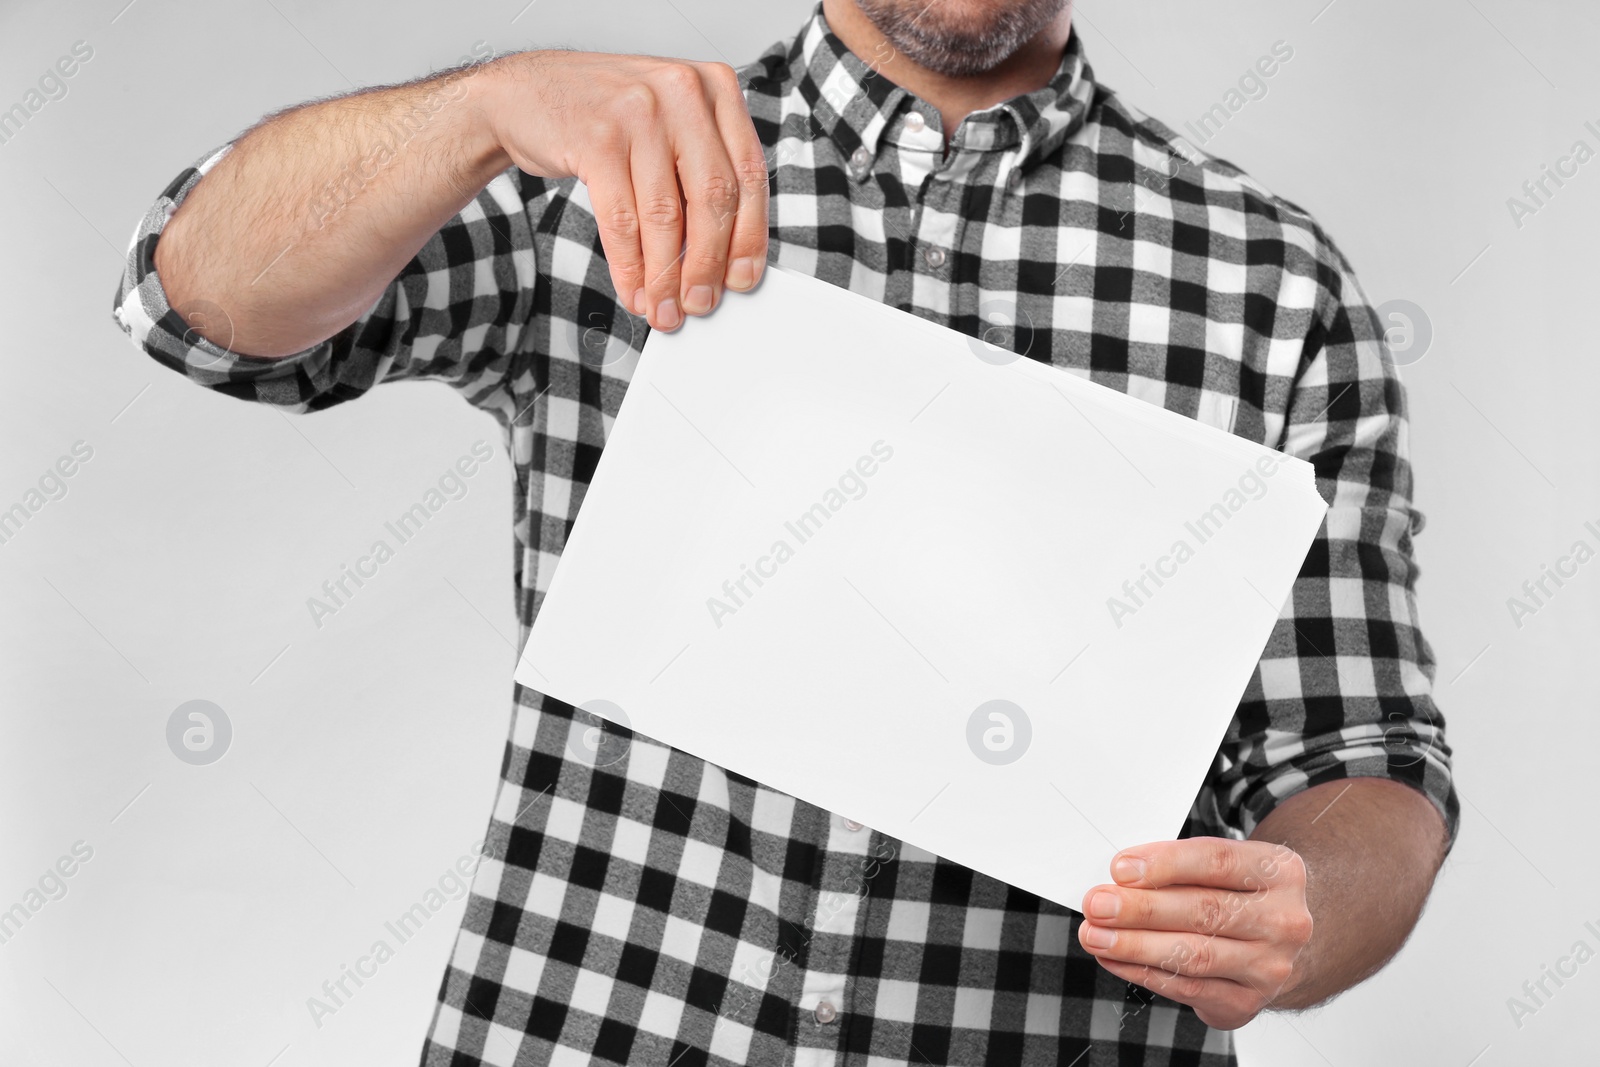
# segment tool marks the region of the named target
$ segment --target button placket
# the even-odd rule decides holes
[[[957,152],[925,182],[916,201],[914,253],[923,259],[919,266],[914,259],[908,264],[912,290],[911,303],[921,313],[937,322],[947,323],[954,311],[953,304],[957,297],[957,287],[952,284],[955,272],[952,258],[961,247],[961,233],[965,224],[961,216],[966,187],[963,182],[950,180],[954,163],[967,167],[981,158],[975,153]]]
[[[794,1067],[817,1067],[837,1063],[837,1048],[833,1043],[842,1040],[841,1016],[849,1010],[847,993],[848,973],[862,911],[862,898],[872,835],[861,822],[831,814],[822,873],[812,917],[812,939],[806,955],[806,969],[801,978],[798,1003],[802,1041],[796,1051]]]

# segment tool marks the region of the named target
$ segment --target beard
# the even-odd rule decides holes
[[[1048,25],[1066,8],[1069,0],[1012,0],[980,4],[976,15],[955,10],[972,6],[967,0],[854,0],[861,10],[898,51],[925,68],[948,77],[969,77],[992,70]]]

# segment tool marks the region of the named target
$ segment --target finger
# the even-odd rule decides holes
[[[1272,949],[1257,942],[1166,931],[1120,930],[1085,922],[1079,927],[1079,940],[1084,948],[1097,957],[1148,966],[1168,975],[1198,978],[1225,978],[1273,991],[1281,989],[1293,970],[1292,953]]]
[[[752,288],[758,282],[767,259],[769,182],[766,154],[749,114],[737,75],[730,67],[715,64],[711,80],[714,115],[736,177],[739,198],[728,255],[728,267],[723,283],[729,288],[742,291]]]
[[[739,205],[740,191],[733,165],[710,108],[710,102],[702,97],[672,122],[671,132],[685,204],[686,242],[681,268],[682,303],[686,313],[700,315],[710,311],[720,295],[727,268],[728,250]]]
[[[1270,999],[1251,987],[1225,979],[1172,976],[1144,965],[1101,959],[1099,964],[1116,977],[1143,987],[1177,1002],[1194,1007],[1202,1022],[1213,1028],[1231,1030],[1242,1026],[1253,1018],[1270,1003]]]
[[[1150,889],[1171,885],[1193,885],[1245,891],[1304,883],[1304,866],[1299,856],[1286,846],[1264,842],[1205,837],[1147,844],[1124,850],[1113,859],[1111,869],[1113,879],[1122,886]]]
[[[633,194],[631,177],[625,153],[616,160],[614,166],[597,168],[589,187],[593,209],[615,292],[622,305],[637,315],[645,313],[637,295],[643,291],[645,272],[638,213]]]
[[[1271,896],[1265,886],[1252,893],[1187,886],[1171,886],[1158,890],[1145,890],[1101,884],[1085,894],[1083,912],[1094,924],[1119,929],[1140,929],[1188,932],[1208,936],[1223,936],[1241,939],[1263,939],[1290,932],[1288,919],[1277,919],[1278,912],[1310,916],[1294,899]]]
[[[672,330],[681,323],[679,265],[683,243],[683,225],[684,215],[673,154],[661,127],[656,126],[637,134],[630,147],[630,166],[641,236],[644,301],[648,320],[653,329]]]

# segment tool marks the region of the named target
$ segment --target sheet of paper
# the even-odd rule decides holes
[[[1326,510],[1309,464],[812,278],[772,268],[755,294],[731,296],[709,317],[649,338],[518,666],[518,682],[794,796],[1074,909],[1119,848],[1177,835]]]

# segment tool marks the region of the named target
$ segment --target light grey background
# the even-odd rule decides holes
[[[0,694],[8,719],[0,766],[0,909],[11,906],[78,840],[94,854],[0,952],[0,1061],[22,1065],[414,1063],[463,903],[454,900],[318,1028],[305,1004],[475,844],[486,822],[507,723],[516,634],[510,594],[509,463],[503,454],[319,630],[304,603],[479,439],[497,444],[496,426],[439,385],[387,386],[355,404],[300,420],[204,392],[131,348],[109,317],[123,249],[142,211],[180,169],[272,108],[457,63],[480,40],[496,50],[553,44],[745,62],[804,20],[809,0],[536,0],[321,4],[306,0],[110,0],[0,7],[0,108],[9,107],[78,39],[95,55],[0,153],[4,219],[0,508],[9,507],[79,439],[95,450],[68,486],[0,550]],[[1589,563],[1519,629],[1505,602],[1597,523],[1594,314],[1600,159],[1589,162],[1536,214],[1515,225],[1506,201],[1581,138],[1600,150],[1596,7],[1573,0],[1283,0],[1209,4],[1088,0],[1077,19],[1098,77],[1174,127],[1208,109],[1279,39],[1295,54],[1209,146],[1314,213],[1350,255],[1373,301],[1408,300],[1425,309],[1435,337],[1424,358],[1405,367],[1421,509],[1421,602],[1465,802],[1462,835],[1414,940],[1384,973],[1317,1014],[1261,1019],[1239,1036],[1244,1063],[1295,1065],[1566,1063],[1591,1046],[1600,962],[1590,961],[1519,1028],[1505,1002],[1600,923],[1594,810],[1600,559]],[[221,705],[235,729],[231,750],[209,767],[180,763],[165,745],[168,715],[191,698]]]

